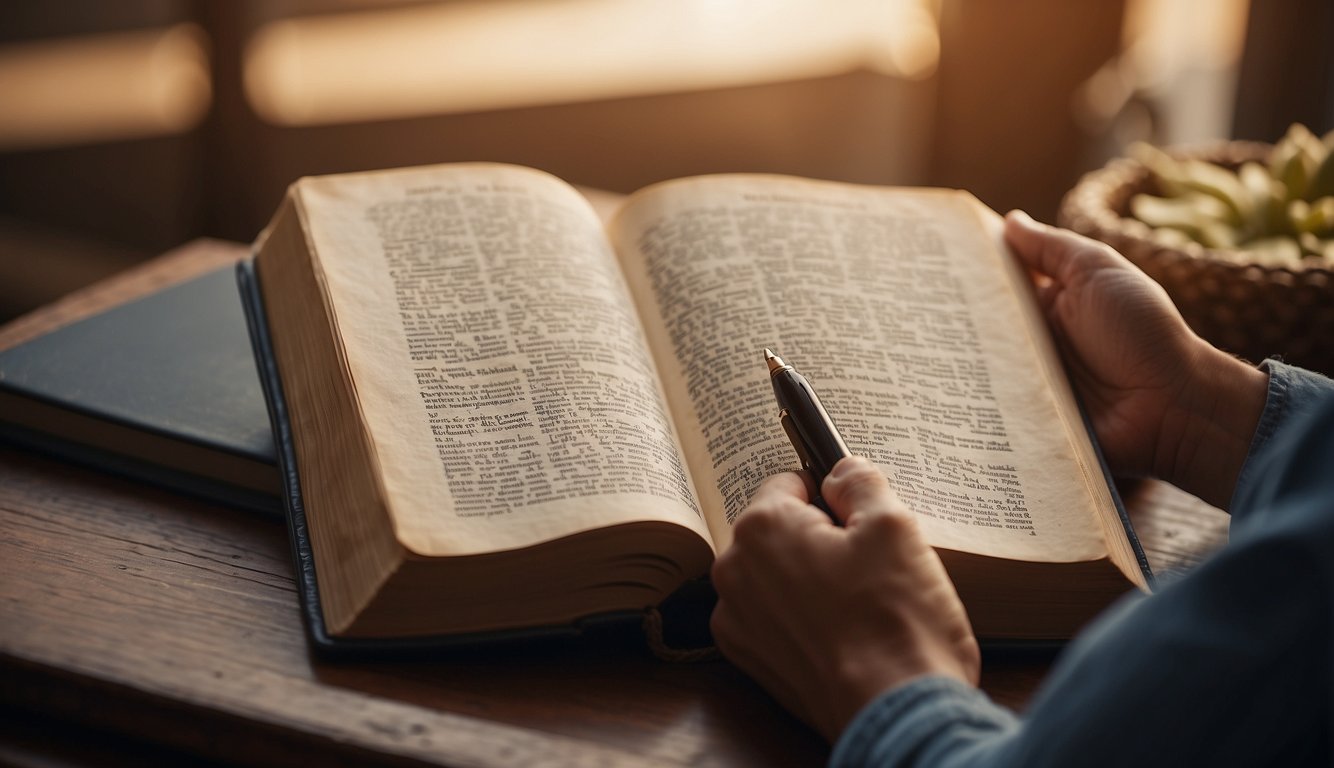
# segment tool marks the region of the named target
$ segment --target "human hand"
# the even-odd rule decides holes
[[[927,674],[947,675],[976,686],[980,668],[979,650],[964,609],[935,552],[926,544],[911,513],[897,499],[877,467],[862,457],[842,459],[822,484],[822,496],[846,527],[837,527],[810,501],[809,477],[791,472],[768,478],[736,521],[733,545],[716,560],[711,576],[719,597],[710,626],[720,652],[833,742],[857,712],[883,691]]]
[[[1038,222],[1017,211],[1006,216],[1005,237],[1010,246],[1035,275],[1040,300],[1112,471],[1121,476],[1157,475],[1219,506],[1227,505],[1264,404],[1268,376],[1215,348],[1191,332],[1163,289],[1109,246]]]

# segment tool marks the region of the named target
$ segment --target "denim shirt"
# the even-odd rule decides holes
[[[1231,504],[1231,542],[1183,578],[1161,587],[1153,596],[1128,595],[1099,617],[1065,650],[1022,718],[989,700],[985,694],[949,677],[923,677],[882,694],[855,717],[836,744],[830,763],[837,768],[864,766],[1187,766],[1334,765],[1334,411],[1334,381],[1273,361],[1265,362],[1271,376],[1266,404]]]

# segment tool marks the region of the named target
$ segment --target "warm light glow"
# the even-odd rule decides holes
[[[1227,137],[1231,125],[1237,67],[1243,50],[1250,0],[1128,0],[1123,35],[1126,50],[1118,76],[1122,83],[1107,82],[1099,86],[1109,95],[1117,88],[1133,89],[1155,100],[1159,106],[1157,140],[1167,144],[1189,143]],[[1113,99],[1104,96],[1109,105]]]
[[[196,25],[184,24],[162,29],[0,46],[0,148],[9,150],[175,134],[196,126],[207,110],[211,97],[205,37]]]
[[[1242,52],[1249,9],[1249,0],[1130,0],[1127,4],[1123,36],[1141,80],[1148,81],[1165,78],[1185,70],[1223,70],[1237,65]]]
[[[940,58],[940,40],[936,12],[925,3],[898,3],[894,19],[885,25],[886,35],[881,44],[873,47],[877,54],[887,61],[878,67],[881,71],[913,80],[925,79],[935,73]]]
[[[505,3],[473,1],[287,20],[269,24],[256,33],[245,55],[245,88],[253,106],[268,121],[291,125],[349,122],[611,98],[623,96],[735,86],[836,74],[864,68],[908,78],[926,77],[934,72],[940,49],[935,20],[925,0],[843,0],[835,5],[819,0],[515,0]]]

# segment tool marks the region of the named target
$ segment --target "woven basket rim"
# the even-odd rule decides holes
[[[1302,282],[1320,276],[1334,282],[1334,263],[1315,257],[1309,257],[1291,265],[1272,265],[1246,261],[1244,251],[1209,248],[1201,244],[1168,245],[1153,238],[1148,224],[1122,214],[1111,201],[1123,195],[1127,189],[1142,186],[1148,178],[1149,169],[1133,157],[1118,157],[1100,168],[1084,174],[1062,200],[1059,215],[1060,223],[1125,251],[1124,243],[1165,262],[1186,261],[1216,269],[1249,274],[1253,279]],[[1177,159],[1198,159],[1235,167],[1248,160],[1265,161],[1273,145],[1258,142],[1242,141],[1221,141],[1168,147],[1163,150]]]

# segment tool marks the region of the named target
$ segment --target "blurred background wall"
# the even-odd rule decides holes
[[[876,184],[943,185],[968,188],[996,209],[1023,207],[1050,221],[1063,192],[1134,139],[1183,144],[1233,136],[1273,141],[1295,120],[1322,134],[1334,126],[1334,4],[1324,0],[476,0],[405,2],[393,0],[54,0],[0,4],[0,320],[200,235],[248,242],[264,225],[287,184],[301,175],[460,160],[505,161],[542,168],[575,183],[624,193],[665,178],[707,172],[777,172]]]

